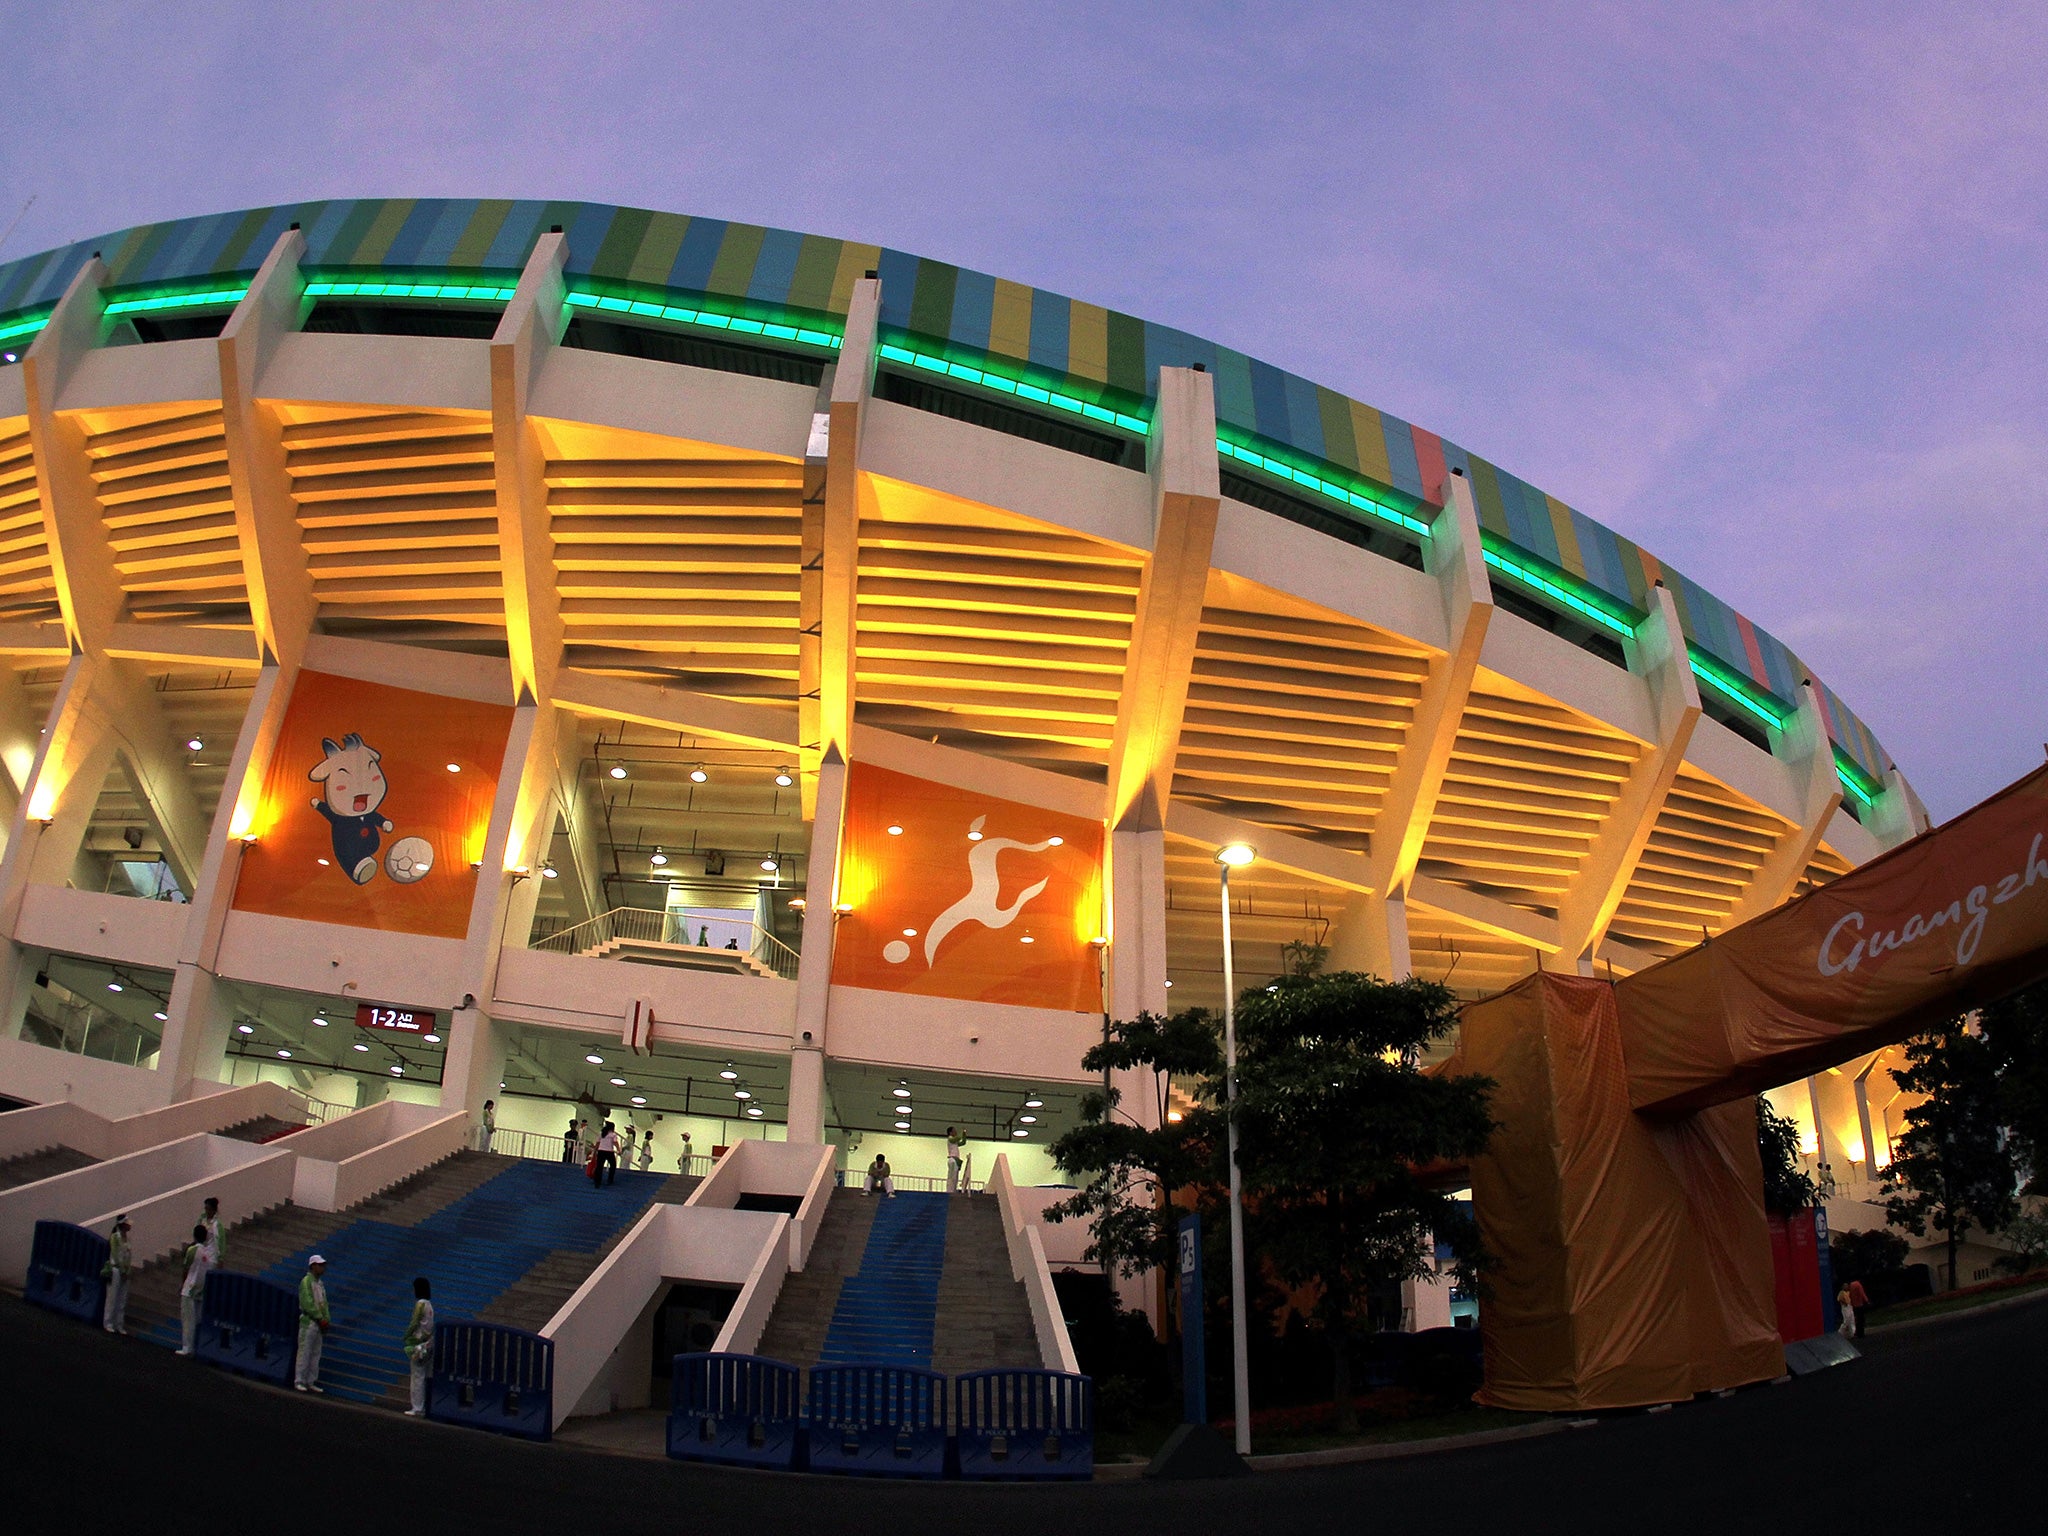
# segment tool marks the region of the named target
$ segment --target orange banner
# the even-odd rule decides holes
[[[1073,1011],[1098,1011],[1101,1006],[1099,954],[1091,942],[1103,932],[1101,824],[857,763],[850,766],[840,868],[833,980],[838,985]]]
[[[256,840],[244,853],[233,905],[241,911],[458,939],[465,935],[477,885],[472,865],[482,853],[513,716],[512,707],[439,696],[309,670],[300,672],[249,832]]]
[[[2048,974],[2048,768],[2040,769],[1962,815],[1785,906],[1616,985],[1633,1103],[1639,1109],[1674,1111],[1741,1099],[1903,1038],[1926,1024],[2000,998]]]

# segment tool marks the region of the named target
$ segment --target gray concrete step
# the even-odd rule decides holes
[[[99,1160],[69,1147],[58,1146],[0,1161],[0,1190],[10,1189],[94,1165]]]

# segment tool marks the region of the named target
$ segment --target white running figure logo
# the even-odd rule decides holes
[[[976,921],[991,929],[1002,929],[1014,921],[1024,907],[1046,889],[1050,879],[1044,878],[1020,892],[1008,907],[998,906],[1000,880],[997,866],[999,854],[1007,849],[1039,853],[1057,845],[1062,839],[1050,838],[1033,844],[1005,838],[984,838],[972,844],[968,856],[971,884],[969,892],[944,911],[928,929],[924,949],[929,968],[943,939],[962,923]],[[987,816],[976,817],[969,832],[979,834]]]

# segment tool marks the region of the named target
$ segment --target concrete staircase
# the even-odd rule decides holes
[[[1036,1368],[1042,1364],[1023,1284],[1012,1279],[996,1203],[988,1196],[906,1193],[889,1200],[836,1189],[803,1272],[787,1278],[756,1352],[802,1367],[850,1363],[915,1365],[948,1374],[1002,1366]]]
[[[305,1128],[297,1122],[264,1116],[225,1129],[216,1133],[228,1138],[252,1144],[264,1144]]]
[[[239,1224],[227,1233],[228,1268],[295,1288],[312,1251],[329,1258],[327,1285],[334,1321],[326,1347],[321,1381],[333,1395],[402,1407],[407,1369],[397,1346],[411,1307],[411,1278],[422,1273],[434,1282],[437,1313],[443,1322],[474,1318],[535,1330],[544,1324],[652,1202],[685,1198],[694,1181],[677,1176],[621,1173],[616,1185],[596,1190],[578,1167],[465,1151],[344,1213],[318,1213],[286,1204]],[[180,1269],[175,1257],[138,1271],[131,1294],[130,1329],[152,1340],[176,1347]]]
[[[0,1190],[11,1189],[94,1165],[98,1159],[65,1146],[58,1146],[0,1161]]]

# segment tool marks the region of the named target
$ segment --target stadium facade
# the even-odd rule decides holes
[[[139,227],[0,266],[0,780],[13,814],[0,881],[2,1089],[102,1081],[131,1108],[261,1076],[348,1106],[393,1096],[498,1113],[501,1127],[558,1135],[569,1103],[657,1125],[660,1156],[765,1135],[887,1149],[900,1170],[936,1173],[948,1124],[1051,1182],[1040,1148],[1073,1118],[1104,1017],[1222,1000],[1216,849],[1248,842],[1258,859],[1231,877],[1239,978],[1280,973],[1292,944],[1324,947],[1330,965],[1423,975],[1477,997],[1541,969],[1628,974],[1832,878],[1926,825],[1910,786],[1856,715],[1777,638],[1622,536],[1451,441],[1214,343],[1075,300],[873,245],[577,202],[370,200],[281,206]]]

